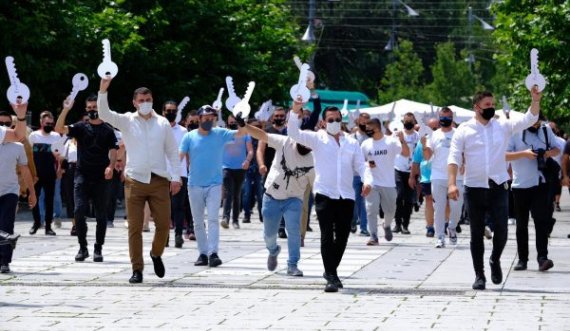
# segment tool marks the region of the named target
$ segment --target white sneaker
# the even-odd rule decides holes
[[[508,225],[516,225],[516,219],[514,218],[509,218],[508,221]]]
[[[493,235],[491,230],[489,226],[485,226],[484,233],[485,238],[490,240],[491,239],[493,238]]]
[[[456,229],[449,228],[448,230],[449,232],[449,236],[450,244],[455,245],[457,245],[457,234]]]
[[[439,239],[438,239],[436,243],[435,248],[444,248],[445,246],[445,239],[441,238]]]

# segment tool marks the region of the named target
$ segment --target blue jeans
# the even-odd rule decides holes
[[[252,207],[254,203],[254,197],[257,201],[258,212],[261,218],[261,213],[263,194],[263,188],[261,176],[258,171],[258,167],[250,167],[247,171],[245,177],[244,184],[242,188],[242,204],[245,218],[250,218],[252,213]]]
[[[360,227],[361,231],[367,230],[368,221],[367,217],[367,213],[365,205],[365,200],[362,196],[361,193],[363,185],[362,181],[360,176],[353,176],[353,186],[355,193],[355,204],[353,214],[353,224],[358,219],[360,219]]]
[[[301,232],[300,234],[301,213],[303,200],[296,198],[290,198],[282,200],[274,199],[266,194],[263,197],[262,213],[264,220],[264,239],[270,255],[275,255],[277,252],[277,236],[281,219],[285,218],[285,225],[288,235],[288,246],[289,258],[287,262],[289,267],[296,266],[300,258]]]
[[[221,185],[212,185],[207,187],[193,186],[188,186],[189,199],[192,212],[194,227],[194,231],[196,236],[198,249],[200,254],[209,255],[214,253],[218,253],[219,243],[219,225],[218,218],[221,200]],[[208,218],[208,233],[206,233],[204,218],[204,213],[207,208]]]

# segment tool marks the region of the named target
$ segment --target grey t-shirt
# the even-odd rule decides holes
[[[0,177],[0,196],[11,194],[19,194],[19,185],[16,170],[17,166],[22,165],[27,165],[28,162],[23,145],[20,143],[2,143],[0,146],[0,169],[3,169],[3,173]]]

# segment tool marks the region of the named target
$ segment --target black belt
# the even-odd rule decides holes
[[[503,187],[508,188],[508,186],[507,182],[505,182],[498,184],[494,181],[491,179],[489,179],[488,182],[489,188],[494,188]]]

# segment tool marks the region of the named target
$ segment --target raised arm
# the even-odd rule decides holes
[[[318,135],[316,132],[308,131],[304,131],[300,130],[300,118],[302,115],[302,103],[296,100],[293,105],[292,110],[289,116],[287,128],[288,130],[288,136],[297,142],[308,147],[315,150],[318,146]]]
[[[540,102],[542,95],[535,86],[530,92],[532,100],[529,109],[524,116],[518,119],[512,119],[507,122],[511,125],[511,133],[521,132],[531,126],[538,121],[538,118],[540,110]]]
[[[65,121],[68,113],[73,106],[74,101],[72,100],[71,99],[69,103],[63,102],[63,109],[56,122],[55,129],[55,131],[59,133],[59,134],[66,135],[69,133],[68,127],[65,125]]]
[[[17,117],[17,122],[14,130],[10,129],[5,129],[5,133],[3,141],[0,141],[0,143],[7,142],[17,142],[21,141],[25,139],[27,135],[26,128],[27,130],[26,123],[27,103],[23,104],[13,104],[11,105]]]
[[[108,95],[107,91],[112,79],[110,77],[101,79],[100,88],[97,100],[97,104],[98,108],[99,116],[102,120],[108,123],[122,131],[127,131],[128,127],[128,119],[127,115],[123,114],[119,114],[111,110],[110,110],[108,102]]]

